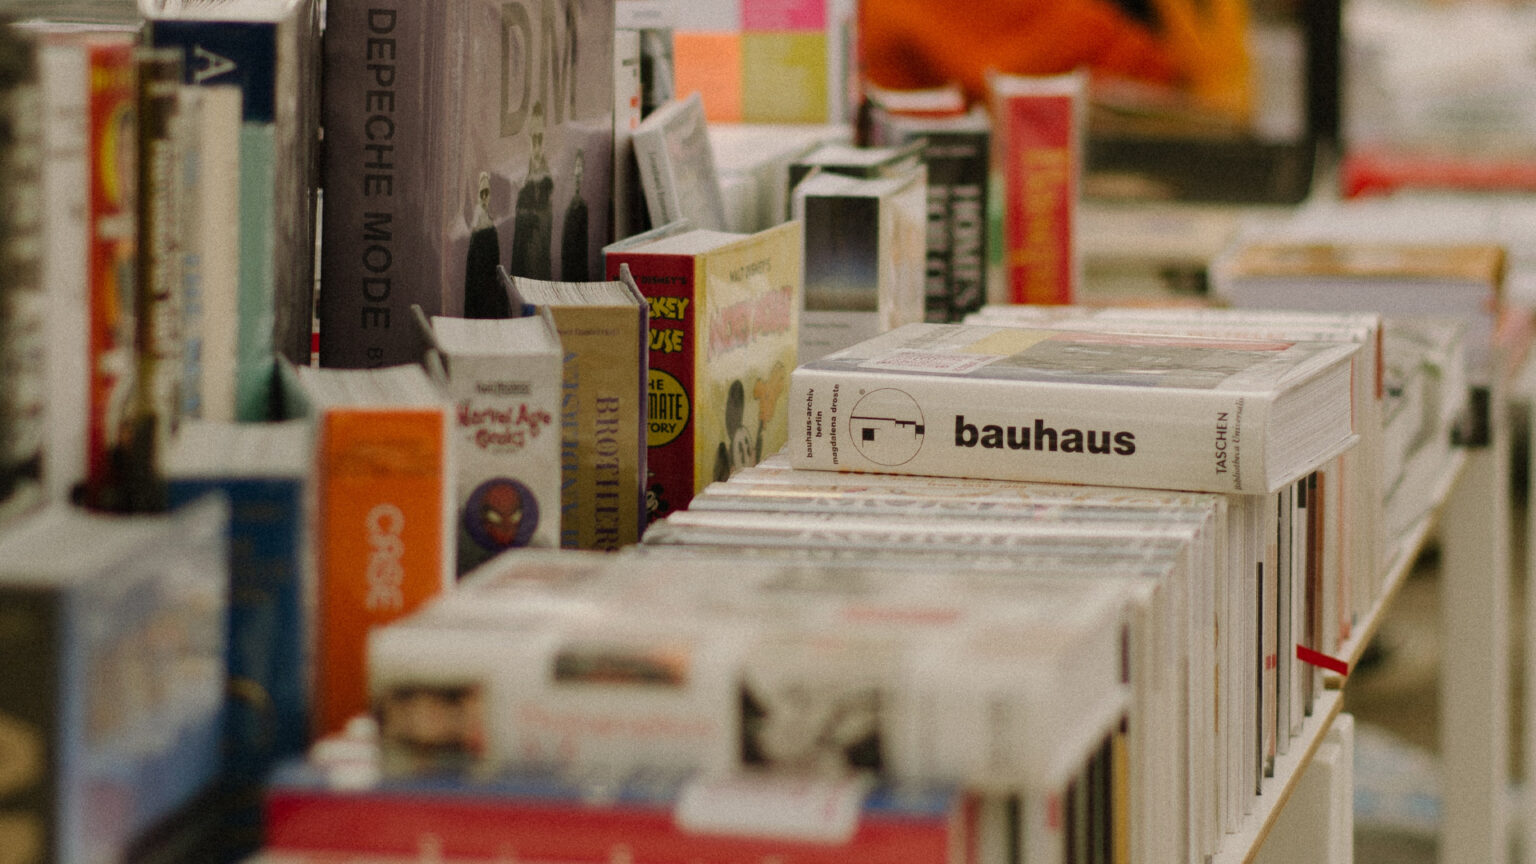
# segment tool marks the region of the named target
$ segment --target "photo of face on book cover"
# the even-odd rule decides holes
[[[1339,4],[1312,0],[979,0],[954,8],[919,0],[860,0],[861,69],[870,84],[895,91],[959,85],[971,103],[985,102],[987,74],[1056,75],[1087,68],[1091,80],[1084,194],[1095,197],[1250,203],[1295,203],[1310,191],[1318,147],[1336,139],[1338,130]]]

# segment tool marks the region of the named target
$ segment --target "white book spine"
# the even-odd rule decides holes
[[[1263,395],[1232,391],[1158,391],[1152,388],[1100,387],[1089,392],[1064,385],[896,375],[883,371],[876,362],[855,371],[795,370],[791,382],[790,459],[795,468],[1138,486],[1230,493],[1263,493],[1266,474],[1263,439],[1270,402]]]

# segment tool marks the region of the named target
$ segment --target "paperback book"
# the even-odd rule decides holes
[[[648,305],[625,267],[621,267],[618,279],[606,282],[563,283],[502,276],[514,309],[523,314],[551,313],[559,336],[563,359],[558,418],[559,436],[560,532],[558,545],[567,548],[613,550],[638,542],[646,521],[648,342]]]
[[[562,417],[562,346],[552,315],[544,313],[513,318],[473,319],[423,315],[421,324],[431,347],[424,358],[425,365],[442,386],[452,404],[457,475],[454,479],[456,570],[461,575],[509,549],[559,546],[561,531],[561,440],[557,418]]]

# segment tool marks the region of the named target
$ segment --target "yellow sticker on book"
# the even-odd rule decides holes
[[[647,401],[648,406],[647,446],[652,448],[666,445],[680,436],[687,425],[691,412],[690,397],[680,380],[664,370],[651,369],[649,373]]]

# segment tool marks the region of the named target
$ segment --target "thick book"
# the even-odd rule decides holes
[[[423,331],[432,346],[423,360],[452,401],[457,475],[454,480],[456,509],[456,570],[459,576],[510,548],[558,546],[560,534],[561,441],[557,430],[563,396],[561,342],[549,315],[491,319],[422,316]]]
[[[239,133],[239,239],[237,379],[236,411],[240,420],[264,420],[270,416],[271,392],[270,357],[277,353],[300,365],[310,361],[314,278],[314,251],[320,88],[318,60],[322,4],[313,0],[218,0],[208,3],[179,0],[139,0],[148,45],[178,51],[185,83],[202,87],[237,86],[242,94]]]
[[[1359,346],[1303,342],[1216,339],[924,323],[903,327],[798,368],[791,376],[789,403],[795,406],[790,457],[794,467],[1082,483],[1257,494],[1275,491],[1352,445],[1350,363]]]
[[[609,247],[606,257],[610,280],[626,264],[650,308],[648,395],[648,513],[654,518],[681,507],[704,485],[781,448],[785,444],[786,386],[796,362],[802,287],[802,240],[800,223],[790,222],[750,235],[696,230],[668,235],[664,226],[655,240],[641,235]]]
[[[571,281],[601,278],[603,245],[612,240],[615,0],[459,0],[431,6],[407,0],[332,0],[327,6],[323,53],[325,150],[322,164],[324,203],[319,312],[321,366],[366,367],[416,361],[413,303],[428,315],[477,318],[510,315],[495,272],[499,264],[514,275]]]
[[[646,116],[634,130],[631,138],[651,226],[660,226],[686,218],[699,228],[723,231],[726,227],[726,218],[717,169],[707,128],[701,96],[696,92],[684,98],[675,99]]]
[[[877,103],[870,111],[871,143],[898,144],[915,140],[923,142],[922,159],[928,173],[927,212],[929,222],[926,241],[925,321],[951,323],[980,308],[987,301],[989,175],[991,162],[991,120],[981,107],[951,115],[908,113]]]
[[[1084,143],[1088,97],[1088,77],[1084,71],[1057,75],[1031,76],[994,73],[986,80],[994,119],[993,174],[1001,184],[997,198],[1001,219],[997,240],[995,279],[989,279],[989,300],[1019,303],[1068,304],[1076,301],[1081,282],[1081,258],[1076,239],[1084,160]]]
[[[238,783],[259,783],[279,761],[302,753],[308,745],[310,732],[309,663],[315,636],[310,594],[314,586],[312,532],[309,515],[314,466],[312,432],[306,419],[257,424],[195,419],[184,424],[165,460],[170,503],[177,507],[213,492],[223,494],[229,506],[228,557],[230,600],[223,657],[229,680],[224,706],[223,749],[225,779]]]
[[[314,515],[316,583],[316,643],[312,661],[313,734],[331,733],[368,708],[364,674],[365,643],[370,630],[405,615],[452,584],[454,576],[454,482],[456,467],[449,400],[418,363],[360,371],[296,366],[279,364],[285,417],[310,419],[314,435],[315,492]]]
[[[0,285],[0,524],[9,514],[29,509],[43,498],[43,465],[48,444],[45,426],[45,405],[49,388],[45,308],[48,299],[42,271],[46,227],[40,202],[43,191],[44,147],[38,52],[34,40],[22,33],[8,28],[0,37],[4,69],[0,74],[0,178],[0,272],[5,273]]]
[[[559,408],[559,545],[565,548],[613,550],[638,542],[646,524],[648,343],[649,306],[624,267],[616,280],[605,282],[561,283],[503,276],[514,309],[525,315],[548,309],[559,335],[563,364]]]
[[[977,864],[979,799],[955,787],[938,783],[876,784],[864,777],[805,778],[750,774],[711,777],[684,771],[649,771],[589,777],[554,771],[510,770],[479,776],[392,778],[360,783],[348,779],[367,769],[368,756],[325,762],[320,758],[287,764],[274,775],[266,798],[267,844],[263,855],[365,854],[371,862],[383,856],[415,856],[429,846],[436,860],[488,860],[513,849],[520,859],[604,864],[618,858],[638,864],[678,864],[699,860],[773,860],[793,864],[902,864]]]
[[[0,534],[0,697],[0,747],[5,753],[0,809],[5,815],[0,848],[20,861],[120,860],[132,841],[211,784],[220,770],[219,722],[224,692],[223,637],[228,588],[225,554],[226,507],[211,497],[166,515],[103,515],[57,504]]]
[[[793,216],[804,227],[804,302],[797,359],[802,364],[905,324],[924,321],[924,271],[928,222],[926,171],[920,164],[904,176],[868,179],[818,171],[795,186]]]
[[[921,165],[922,147],[921,142],[909,142],[899,145],[877,146],[861,146],[851,142],[837,141],[825,141],[789,164],[787,181],[791,195],[798,185],[818,169],[827,172],[868,179],[908,175]]]

